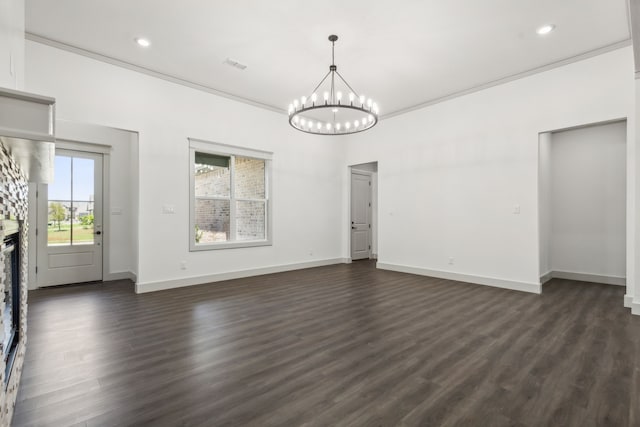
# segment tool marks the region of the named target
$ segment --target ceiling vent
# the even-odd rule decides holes
[[[247,65],[243,64],[236,60],[231,58],[227,58],[224,62],[226,64],[238,69],[243,70],[247,68]]]

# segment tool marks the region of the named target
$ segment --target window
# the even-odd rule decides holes
[[[271,245],[271,225],[270,187],[271,153],[198,140],[190,139],[191,186],[190,233],[190,250],[202,250]]]
[[[64,154],[55,156],[55,179],[48,187],[48,213],[47,242],[48,246],[88,245],[94,243],[94,186],[95,160],[90,158],[83,158],[82,154],[70,155]]]

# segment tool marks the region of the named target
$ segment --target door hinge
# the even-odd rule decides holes
[[[371,207],[371,202],[369,202],[368,206]]]
[[[38,272],[38,268],[36,265],[35,270],[36,275]]]
[[[371,245],[369,245],[368,249],[369,247],[369,251],[371,249]]]
[[[369,229],[371,229],[371,224],[368,224]]]
[[[38,228],[36,228],[35,233],[37,237],[38,234]]]
[[[371,181],[369,181],[369,186],[371,186]]]

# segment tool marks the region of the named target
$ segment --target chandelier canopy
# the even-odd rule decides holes
[[[378,123],[378,105],[370,98],[356,92],[337,71],[334,52],[335,44],[339,37],[335,35],[330,35],[328,39],[332,44],[332,62],[327,73],[309,96],[303,96],[299,99],[295,99],[288,107],[289,124],[296,129],[308,133],[322,135],[341,135],[357,133],[370,129]]]

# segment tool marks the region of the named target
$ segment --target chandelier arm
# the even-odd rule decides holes
[[[336,73],[343,82],[354,94],[357,98],[359,96],[357,92],[349,85],[345,79],[341,76],[339,72],[335,71]]]
[[[315,93],[317,89],[318,89],[331,73],[331,71],[329,71],[320,82],[314,89],[312,92],[312,94]]]

